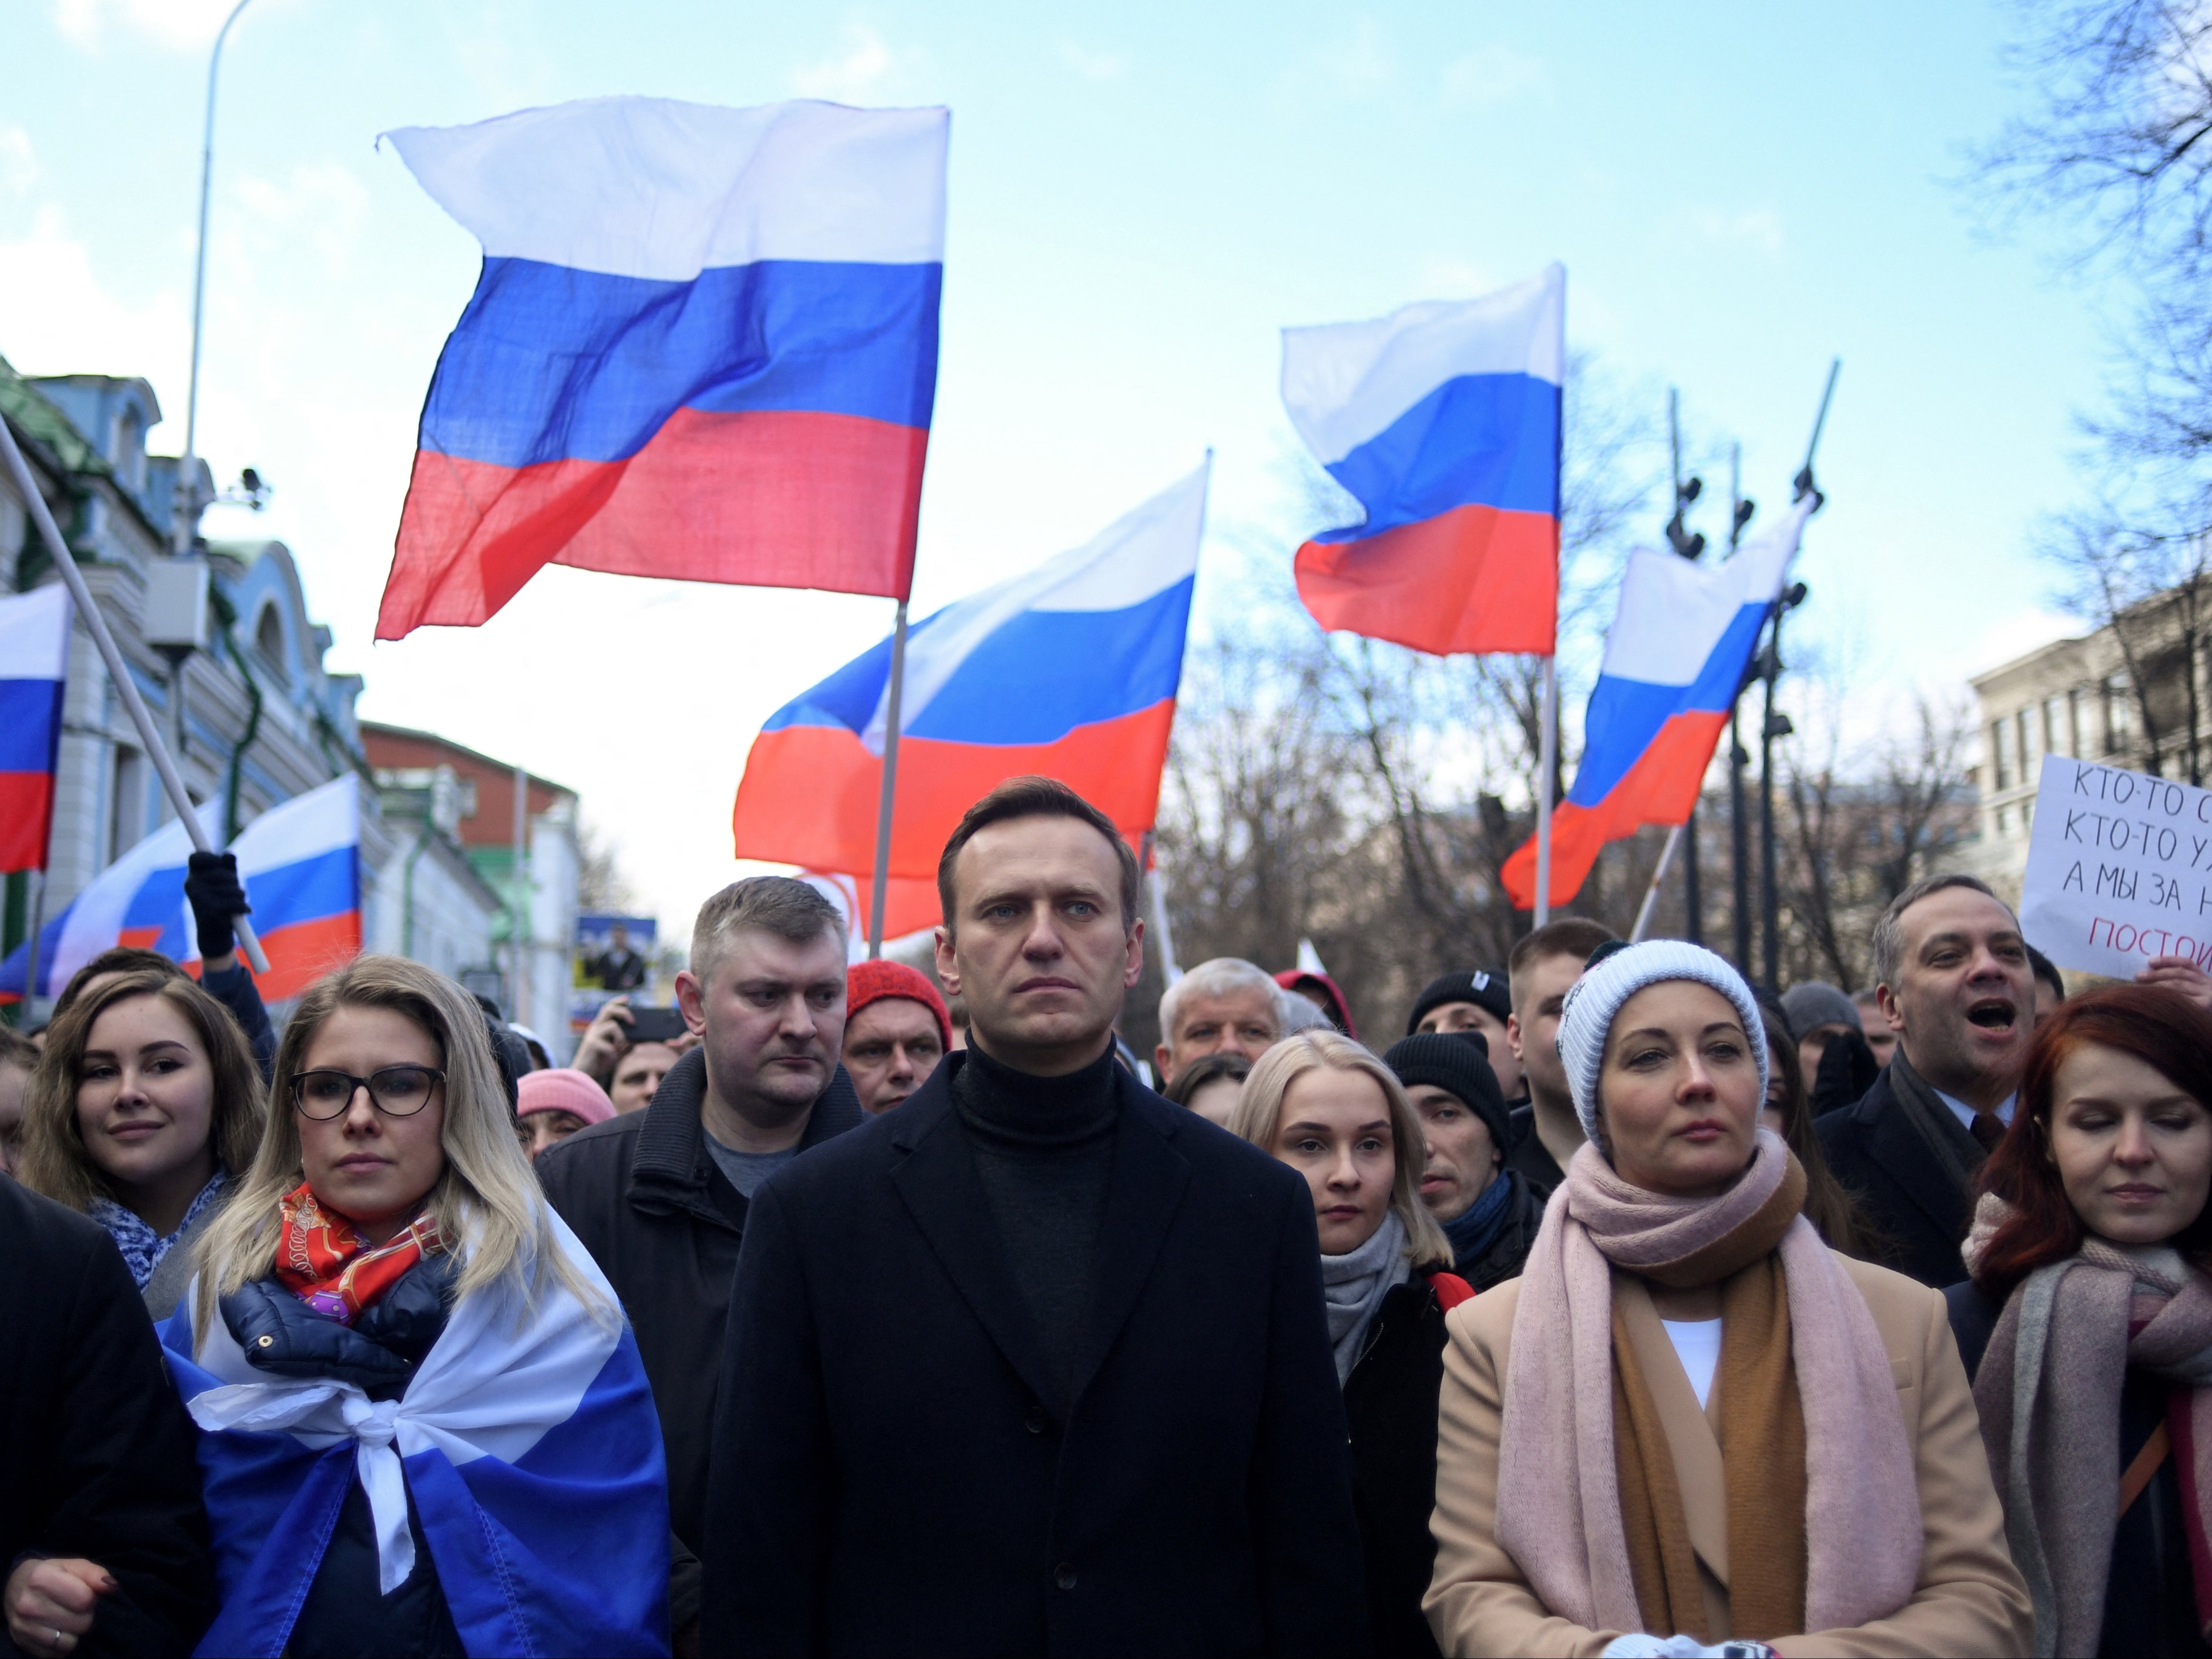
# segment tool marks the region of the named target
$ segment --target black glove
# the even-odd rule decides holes
[[[195,852],[189,856],[184,890],[194,915],[198,948],[204,960],[212,960],[232,952],[236,947],[232,917],[251,912],[239,878],[235,854]]]
[[[1872,1086],[1881,1070],[1869,1044],[1859,1032],[1847,1030],[1830,1037],[1817,1070],[1810,1103],[1814,1117],[1856,1103]]]

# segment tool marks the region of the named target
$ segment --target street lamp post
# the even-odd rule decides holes
[[[197,400],[202,352],[203,309],[212,167],[212,150],[219,69],[223,46],[231,28],[251,0],[237,0],[217,33],[210,58],[205,110],[192,312],[192,336],[187,395],[185,440],[179,471],[174,513],[175,550],[181,555],[190,551],[201,502],[196,480],[197,446]]]

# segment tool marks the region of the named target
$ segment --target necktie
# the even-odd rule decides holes
[[[1977,1111],[1971,1122],[1971,1132],[1986,1153],[1993,1152],[2004,1136],[2006,1127],[1994,1113]]]

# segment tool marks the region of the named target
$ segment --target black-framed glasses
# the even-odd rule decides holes
[[[442,1071],[426,1066],[406,1065],[382,1068],[366,1078],[332,1069],[309,1070],[295,1073],[289,1081],[293,1106],[310,1120],[325,1121],[338,1118],[349,1109],[357,1091],[367,1089],[374,1108],[389,1116],[402,1117],[415,1115],[427,1106],[445,1079]]]

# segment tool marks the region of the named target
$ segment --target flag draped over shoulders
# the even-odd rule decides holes
[[[280,1655],[327,1549],[350,1482],[362,1486],[376,1534],[381,1590],[389,1595],[415,1567],[410,1498],[456,1628],[469,1655],[665,1655],[669,1551],[665,1467],[658,1421],[636,1346],[603,1274],[557,1216],[553,1237],[578,1277],[605,1297],[605,1311],[590,1309],[540,1264],[532,1300],[509,1279],[460,1299],[398,1400],[373,1401],[352,1382],[276,1376],[252,1367],[219,1312],[196,1342],[190,1293],[161,1334],[179,1390],[196,1424],[222,1607],[198,1650],[204,1655]]]

